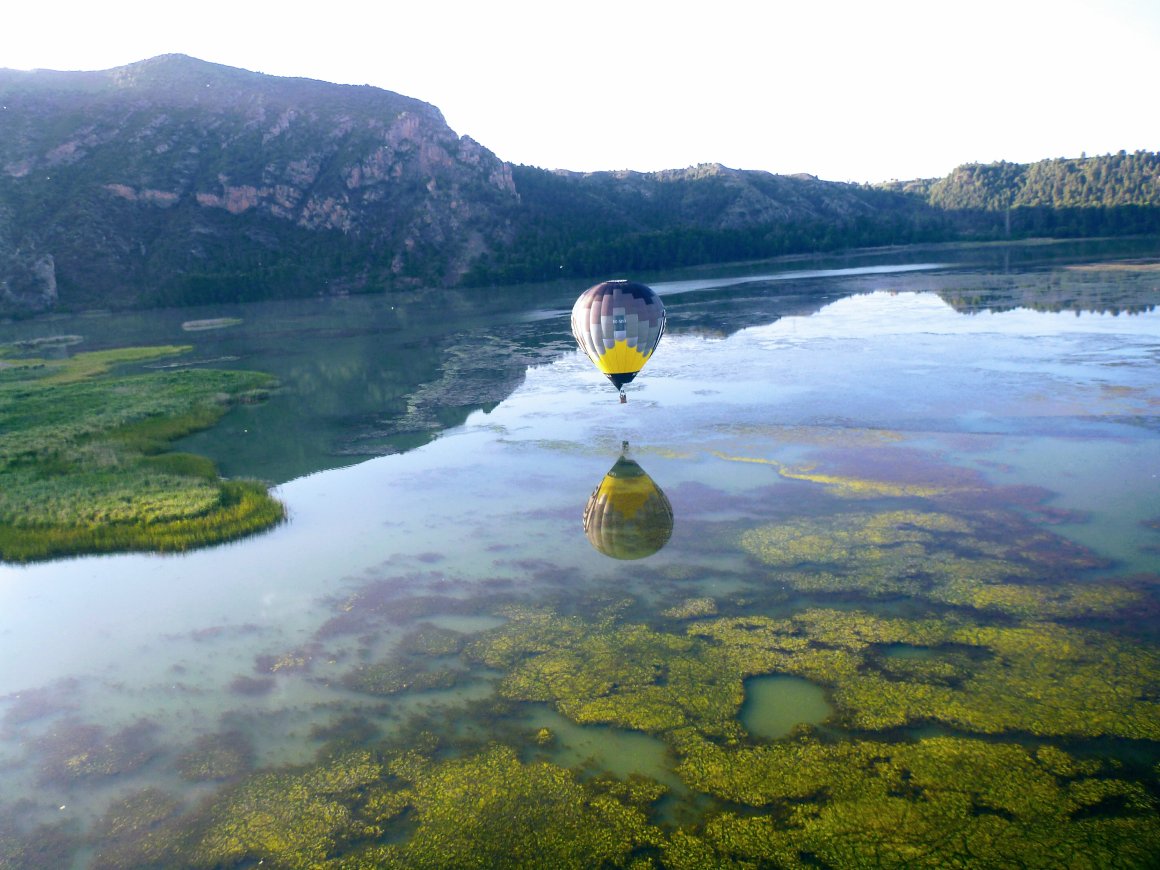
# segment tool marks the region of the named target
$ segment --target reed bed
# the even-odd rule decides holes
[[[262,373],[203,369],[133,372],[132,365],[188,351],[184,346],[126,348],[79,354],[64,360],[20,359],[12,347],[0,351],[0,560],[27,561],[88,553],[127,551],[179,551],[218,543],[264,530],[284,519],[284,509],[258,481],[222,480],[210,459],[168,451],[174,439],[213,425],[236,403],[265,397],[273,380]]]

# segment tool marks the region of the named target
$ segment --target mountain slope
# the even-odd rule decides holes
[[[99,73],[0,72],[0,268],[7,272],[3,293],[48,307],[55,295],[71,304],[154,304],[382,288],[417,283],[453,283],[479,253],[506,239],[504,211],[517,201],[508,168],[481,145],[453,133],[434,106],[379,89],[272,77],[170,55]]]
[[[172,54],[98,73],[0,70],[0,315],[92,307],[125,308],[444,286],[481,286],[557,278],[598,279],[614,274],[863,246],[1043,235],[1160,233],[1160,155],[1145,152],[1025,164],[965,165],[945,177],[873,186],[731,169],[715,164],[656,172],[573,172],[508,165],[482,145],[452,132],[436,107],[389,91],[259,74]]]

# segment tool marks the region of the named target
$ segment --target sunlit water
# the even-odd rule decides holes
[[[258,766],[311,761],[332,725],[359,710],[387,737],[408,715],[493,697],[501,675],[450,655],[445,662],[472,675],[452,686],[369,696],[340,682],[355,666],[381,658],[418,625],[435,625],[471,638],[504,624],[498,598],[596,616],[612,605],[626,619],[680,632],[691,620],[732,613],[787,616],[806,606],[867,607],[878,613],[910,613],[908,601],[796,590],[737,543],[747,528],[911,505],[919,488],[966,480],[979,490],[1035,492],[1008,510],[1092,551],[1101,561],[1078,579],[1145,577],[1154,591],[1160,562],[1160,284],[1157,272],[1074,277],[1061,271],[999,275],[932,263],[798,275],[790,289],[783,275],[652,283],[669,305],[670,331],[623,404],[586,359],[567,347],[566,306],[540,308],[515,331],[537,323],[549,352],[523,369],[506,397],[481,396],[486,412],[459,401],[462,423],[421,433],[416,449],[367,459],[350,454],[351,433],[376,435],[374,408],[354,408],[342,441],[335,433],[338,408],[287,427],[289,396],[275,396],[265,409],[240,409],[215,432],[190,440],[230,471],[272,477],[290,520],[271,532],[242,542],[182,556],[124,555],[0,567],[0,794],[28,820],[94,818],[114,797],[151,784],[192,797],[220,787],[181,779],[174,761],[198,736],[238,728],[251,740]],[[579,770],[645,775],[685,793],[664,740],[641,731],[573,722],[548,703],[531,703],[496,734],[549,732],[520,752]],[[663,548],[644,559],[616,559],[590,544],[581,522],[587,499],[623,452],[636,461],[672,505],[672,530]],[[797,676],[750,678],[738,721],[754,741],[777,741],[805,727],[840,730],[825,690]],[[45,736],[88,723],[113,734],[140,721],[150,725],[144,761],[114,775],[70,778]],[[1023,308],[1023,289],[1057,290],[1061,274],[1095,299],[1113,293],[1120,314],[1079,304],[1057,312]],[[755,309],[781,297],[781,313],[739,325],[727,287],[741,287]],[[958,311],[944,300],[959,287],[1016,301],[1007,311],[977,304]],[[374,595],[377,610],[355,631],[335,629],[352,604]],[[499,317],[465,328],[472,342],[503,340],[510,323]],[[865,480],[913,487],[850,498],[841,482]],[[390,334],[350,336],[363,367]],[[316,365],[308,336],[290,340],[304,367]],[[239,339],[238,364],[258,367],[263,355]],[[412,405],[441,373],[437,358],[429,378],[409,387]],[[27,330],[82,332],[80,318]],[[142,317],[132,340],[169,341],[168,333],[149,339],[149,318]],[[460,728],[486,732],[492,723],[456,714]],[[267,465],[247,472],[240,457],[267,453]],[[277,372],[292,393],[306,389],[285,369]],[[318,346],[343,347],[343,333],[331,331]],[[157,317],[170,332],[182,315]],[[310,466],[330,470],[278,478]]]

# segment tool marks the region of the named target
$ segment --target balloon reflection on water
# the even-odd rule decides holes
[[[665,546],[672,534],[674,517],[671,504],[660,488],[636,461],[627,457],[628,443],[624,442],[620,456],[588,499],[583,518],[583,525],[588,541],[601,553],[616,559],[633,560],[651,556]]]

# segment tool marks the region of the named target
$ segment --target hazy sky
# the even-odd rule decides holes
[[[103,70],[172,51],[264,73],[379,86],[435,104],[456,132],[471,136],[509,162],[578,170],[678,168],[704,162],[783,173],[806,172],[839,182],[942,176],[961,163],[1072,157],[1122,150],[1160,150],[1160,2],[1156,0],[920,0],[796,0],[723,0],[693,5],[630,0],[565,3],[461,0],[299,3],[208,0],[179,6],[132,0],[19,0],[7,6],[0,29],[0,67]]]

